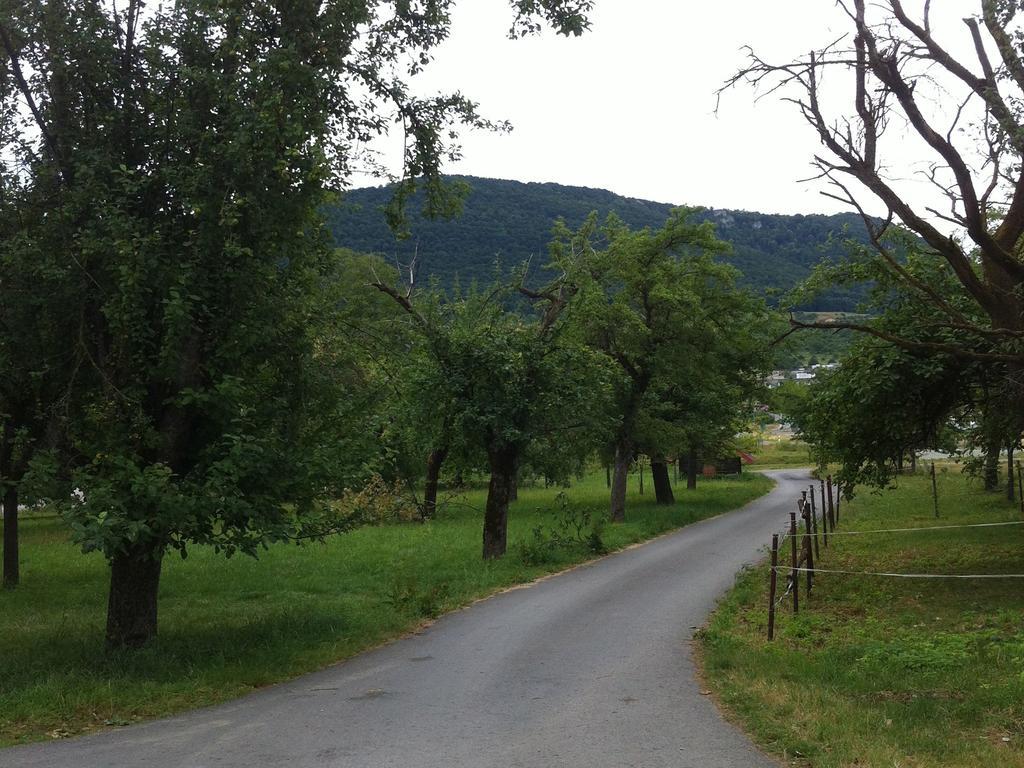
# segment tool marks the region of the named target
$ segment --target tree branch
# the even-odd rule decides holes
[[[861,324],[835,321],[806,323],[791,317],[789,323],[797,328],[808,329],[841,330],[850,330],[868,334],[910,351],[918,353],[944,353],[956,358],[992,362],[1019,363],[1021,358],[1017,355],[1001,353],[975,351],[961,346],[939,342],[929,342],[908,339],[874,327]]]

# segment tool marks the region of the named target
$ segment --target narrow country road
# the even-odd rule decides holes
[[[743,565],[757,560],[772,531],[780,530],[809,478],[803,469],[768,472],[779,483],[771,493],[741,509],[527,587],[509,591],[442,618],[424,631],[324,670],[223,705],[164,720],[77,739],[0,750],[0,767],[13,768],[313,768],[661,768],[774,768],[776,763],[759,753],[744,736],[724,721],[696,681],[688,641]]]

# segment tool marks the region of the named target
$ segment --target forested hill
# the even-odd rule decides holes
[[[421,219],[415,200],[410,208],[412,238],[399,242],[390,234],[380,209],[391,195],[387,186],[352,190],[341,205],[328,211],[328,222],[337,244],[357,251],[377,253],[406,262],[418,251],[421,275],[434,274],[447,286],[458,276],[464,284],[475,278],[485,282],[491,280],[496,259],[507,269],[531,257],[536,265],[545,263],[553,221],[562,216],[571,227],[577,227],[591,211],[614,212],[633,228],[662,226],[673,205],[623,197],[605,190],[544,183],[533,183],[458,176],[472,187],[462,215],[451,222]],[[698,218],[714,220],[718,237],[732,243],[735,252],[727,259],[744,273],[743,282],[758,289],[787,290],[807,275],[813,265],[825,257],[841,255],[845,226],[850,236],[861,240],[864,226],[857,215],[777,215],[715,209],[702,212]],[[836,291],[803,308],[813,310],[853,310],[857,299],[848,291]]]

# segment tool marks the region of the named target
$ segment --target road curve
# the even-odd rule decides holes
[[[77,739],[0,750],[0,766],[7,768],[294,768],[510,768],[773,768],[777,765],[722,719],[709,698],[700,694],[687,642],[742,566],[755,560],[772,532],[780,529],[809,477],[802,469],[768,472],[778,482],[774,491],[745,507],[524,588],[508,591],[440,619],[426,630],[324,670],[255,693],[226,704],[159,721]]]

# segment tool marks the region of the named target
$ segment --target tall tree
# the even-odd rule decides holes
[[[575,233],[562,228],[553,249],[554,259],[574,280],[580,293],[574,319],[582,339],[614,361],[620,375],[615,411],[614,462],[610,504],[612,521],[624,520],[628,468],[638,451],[648,451],[659,463],[667,453],[679,448],[679,421],[695,423],[702,415],[684,408],[676,387],[698,391],[715,386],[716,377],[729,371],[721,381],[738,381],[750,375],[756,364],[746,353],[757,347],[749,342],[759,325],[760,306],[735,287],[736,271],[714,258],[726,251],[728,246],[715,238],[711,223],[689,224],[687,210],[678,210],[660,230],[632,231],[612,216],[600,228],[594,215]],[[723,367],[729,349],[738,353]],[[662,502],[669,501],[662,482]],[[671,423],[663,417],[672,411]],[[664,407],[666,398],[675,399]]]
[[[812,283],[803,288],[840,283],[872,283],[863,308],[869,313],[863,323],[885,335],[899,334],[922,344],[910,349],[874,335],[860,337],[834,372],[820,376],[806,391],[808,396],[794,404],[793,420],[820,463],[840,462],[840,477],[847,484],[886,485],[915,451],[927,449],[956,450],[957,442],[966,443],[969,466],[998,468],[999,450],[1020,437],[1014,431],[1017,414],[1005,409],[1006,363],[990,363],[926,349],[925,344],[971,345],[969,333],[945,327],[943,312],[867,253],[853,248],[845,263],[820,266]],[[885,245],[900,252],[901,269],[974,322],[981,322],[977,305],[960,290],[959,281],[948,266],[921,249],[921,244],[904,232],[892,232]],[[970,458],[970,451],[979,447],[987,457],[980,462]]]
[[[420,399],[419,412],[432,411],[444,426],[438,442],[468,464],[482,456],[490,477],[483,521],[483,558],[499,558],[506,552],[509,503],[513,500],[517,474],[531,447],[539,453],[533,460],[553,469],[566,463],[543,456],[547,452],[577,455],[591,451],[604,424],[610,387],[604,359],[564,335],[564,313],[574,290],[561,279],[538,291],[523,289],[535,306],[513,309],[513,287],[500,284],[486,293],[471,289],[465,296],[445,297],[438,294],[415,299],[411,286],[403,290],[380,280],[374,285],[392,297],[409,315],[426,345],[416,370],[409,371]]]
[[[13,588],[20,580],[18,516],[24,481],[32,458],[42,448],[54,448],[64,420],[69,387],[76,377],[77,357],[67,346],[76,329],[73,316],[65,311],[70,298],[63,278],[67,272],[38,257],[38,249],[59,247],[58,242],[37,242],[29,230],[43,214],[40,206],[33,204],[24,180],[0,169],[0,366],[0,474],[0,508],[3,512],[3,586]]]
[[[453,212],[459,197],[438,178],[442,160],[459,152],[449,139],[452,124],[492,125],[478,117],[474,104],[458,94],[422,99],[411,94],[407,82],[449,32],[451,0],[225,4],[196,0],[145,7],[142,2],[4,2],[0,5],[0,162],[23,211],[15,233],[42,266],[61,276],[65,305],[49,309],[73,315],[76,331],[65,338],[76,374],[69,431],[82,498],[67,514],[83,547],[102,550],[112,565],[106,639],[110,647],[139,646],[156,634],[158,588],[163,555],[197,542],[249,553],[313,520],[331,446],[323,441],[320,398],[334,399],[319,375],[310,320],[332,258],[318,213],[329,189],[343,184],[361,157],[357,149],[399,119],[407,139],[398,196],[388,215],[399,225],[402,199],[423,184],[430,214]],[[580,34],[586,27],[587,0],[515,0],[513,34],[526,34],[546,21],[564,34]]]
[[[946,5],[925,2],[920,14],[909,11],[900,0],[870,3],[865,0],[840,0],[851,33],[789,62],[769,62],[751,50],[749,63],[727,85],[745,81],[784,94],[816,132],[823,150],[813,161],[830,187],[822,193],[852,206],[863,217],[878,265],[935,309],[927,318],[928,327],[883,328],[872,324],[844,321],[793,324],[802,327],[850,328],[870,334],[910,351],[1006,366],[1007,409],[1017,417],[1016,432],[1024,425],[1024,206],[1024,116],[1020,107],[1024,93],[1024,67],[1019,29],[1024,11],[1016,0],[979,0],[975,13],[964,18],[959,41],[941,24],[933,24],[932,13],[949,17]],[[908,270],[887,238],[897,222],[921,239],[931,259],[946,266],[955,278],[959,292],[975,309],[967,312]],[[908,155],[909,141],[931,158],[920,172],[942,204],[928,205],[908,196],[899,159]],[[880,221],[867,215],[865,198],[883,205],[887,213]]]

